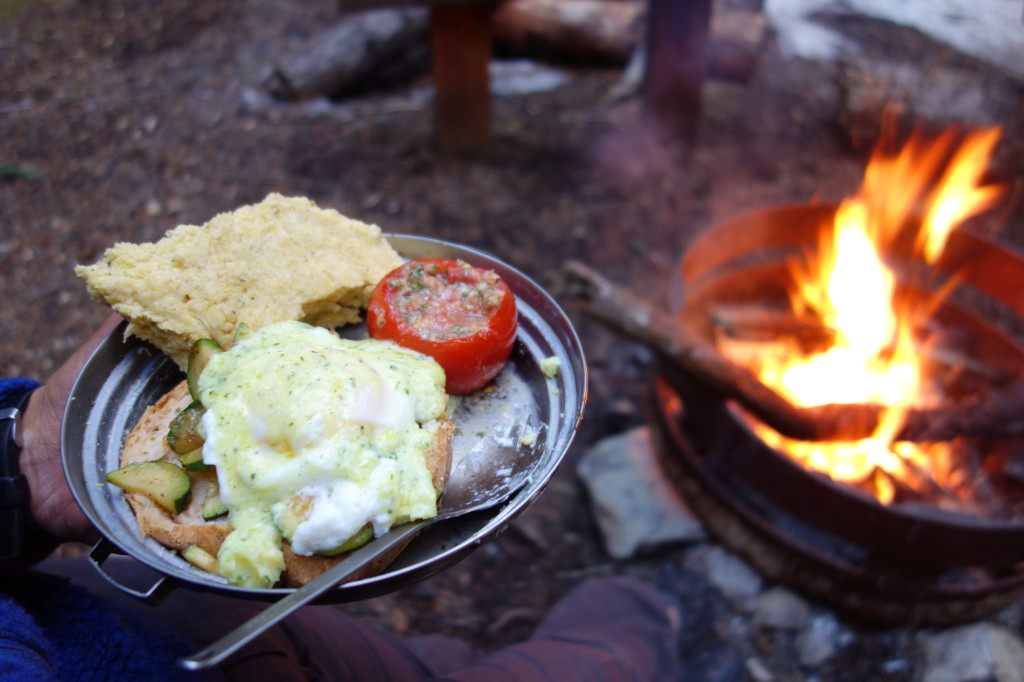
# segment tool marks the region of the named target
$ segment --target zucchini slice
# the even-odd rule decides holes
[[[203,460],[202,455],[202,447],[200,447],[179,456],[179,461],[186,470],[197,472],[206,470],[210,468]]]
[[[371,524],[366,524],[363,528],[342,544],[335,548],[328,550],[317,551],[316,554],[327,557],[334,556],[347,552],[353,551],[367,544],[374,536],[374,532]]]
[[[184,455],[200,448],[204,442],[203,436],[199,433],[198,428],[205,410],[199,400],[194,400],[189,405],[176,415],[169,428],[167,436],[167,441],[171,450],[179,455]]]
[[[218,519],[227,515],[229,511],[219,494],[219,488],[215,483],[214,489],[204,504],[203,513],[203,520],[210,521]]]
[[[186,470],[166,460],[135,462],[105,475],[107,481],[129,492],[142,493],[171,513],[176,515],[185,509],[191,498],[191,482]]]
[[[190,351],[187,362],[186,371],[187,384],[191,395],[194,400],[199,400],[199,378],[211,357],[223,351],[222,347],[215,340],[207,338],[197,339]]]
[[[181,555],[191,564],[209,573],[218,574],[218,563],[217,558],[197,545],[190,545],[181,551]]]
[[[312,500],[306,495],[295,495],[287,503],[274,509],[274,523],[284,539],[290,543],[295,531],[302,522],[306,520],[311,512]],[[314,552],[319,556],[334,556],[357,549],[372,540],[374,536],[372,525],[367,523],[351,537],[336,547]]]
[[[233,345],[251,336],[255,331],[243,322],[238,322],[233,340]]]

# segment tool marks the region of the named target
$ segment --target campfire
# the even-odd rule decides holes
[[[933,270],[953,230],[978,213],[992,206],[1001,193],[999,187],[983,184],[983,176],[1000,132],[996,128],[971,133],[954,149],[952,132],[929,144],[915,137],[897,154],[876,153],[869,164],[860,192],[839,205],[832,221],[821,225],[817,248],[807,248],[790,260],[787,287],[789,310],[765,309],[760,315],[774,314],[776,321],[764,321],[759,334],[751,335],[734,307],[718,306],[715,329],[717,347],[729,358],[754,372],[759,380],[796,406],[810,407],[834,404],[877,404],[883,409],[868,437],[836,442],[803,441],[786,437],[752,417],[746,417],[759,438],[806,467],[865,490],[884,503],[911,496],[931,500],[945,508],[988,514],[987,492],[969,485],[977,477],[955,455],[952,442],[911,442],[899,439],[908,410],[940,407],[957,395],[947,370],[951,364],[962,370],[970,358],[943,356],[939,350],[945,330],[934,325],[930,316],[957,281],[939,285],[931,297],[900,296],[897,272],[885,262],[899,243],[908,244],[912,259]],[[792,333],[766,334],[775,325]],[[747,313],[747,325],[759,318],[756,311]]]
[[[570,290],[591,314],[657,352],[660,359],[652,385],[654,428],[669,475],[714,535],[769,575],[873,617],[924,622],[951,622],[982,613],[1024,593],[1024,348],[1019,331],[1024,325],[1024,259],[981,232],[1003,192],[984,180],[1000,132],[989,128],[961,135],[951,131],[932,139],[916,136],[897,152],[877,151],[868,165],[861,189],[838,205],[786,205],[754,210],[713,226],[690,244],[680,262],[671,311],[659,310],[577,262],[566,267]]]

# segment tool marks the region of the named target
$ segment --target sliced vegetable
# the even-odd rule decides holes
[[[200,400],[199,389],[199,377],[210,359],[215,355],[223,351],[222,347],[213,339],[203,338],[196,341],[190,351],[186,368],[186,379],[191,396],[195,400]]]
[[[274,511],[274,522],[283,538],[290,543],[298,526],[309,517],[313,501],[307,495],[297,495],[289,499],[287,503],[276,507]],[[341,544],[333,548],[316,551],[317,556],[334,556],[357,549],[372,540],[374,536],[372,525],[367,524]]]
[[[203,570],[214,574],[218,574],[218,562],[216,557],[197,545],[190,545],[181,551],[182,556],[191,564]]]
[[[221,498],[218,491],[215,490],[215,494],[212,494],[205,502],[203,510],[203,516],[204,520],[209,521],[217,519],[225,516],[230,512]]]
[[[514,294],[495,272],[471,266],[461,260],[425,259],[408,262],[386,275],[376,287],[370,301],[367,316],[368,331],[372,338],[389,340],[432,357],[441,365],[446,374],[446,391],[453,395],[465,395],[480,389],[499,372],[510,356],[514,343],[517,326],[517,314]]]
[[[171,450],[180,456],[202,447],[204,440],[198,429],[205,409],[199,400],[195,400],[175,416],[168,430],[167,441]]]
[[[345,542],[333,549],[315,552],[319,555],[324,556],[335,556],[347,552],[353,551],[363,546],[373,539],[374,535],[372,525],[368,524]]]
[[[129,492],[140,493],[147,496],[172,514],[179,514],[188,504],[191,498],[191,482],[186,470],[164,459],[159,461],[136,462],[106,474],[107,481]]]
[[[255,332],[250,327],[243,322],[239,322],[236,328],[236,331],[233,340],[233,344],[236,344],[252,335]]]
[[[179,457],[180,462],[184,468],[190,471],[204,471],[210,467],[203,461],[202,454],[202,446],[196,449],[184,454]]]

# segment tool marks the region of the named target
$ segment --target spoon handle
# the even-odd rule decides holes
[[[292,613],[335,587],[346,578],[408,538],[435,519],[405,524],[357,550],[329,570],[271,605],[263,611],[228,633],[212,644],[190,657],[178,660],[181,667],[192,670],[203,669],[220,663],[243,646]]]

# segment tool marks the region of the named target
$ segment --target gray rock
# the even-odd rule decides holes
[[[994,680],[998,682],[1024,682],[1024,643],[1008,629],[989,623],[977,623],[934,633],[924,633],[919,638],[923,653],[922,673],[919,682],[972,682],[976,680]]]
[[[842,634],[842,628],[833,614],[823,614],[812,619],[807,627],[798,636],[796,640],[797,654],[802,665],[811,668],[819,666],[831,658],[838,649]]]
[[[979,3],[973,0],[947,0],[941,3],[942,11],[935,11],[937,6],[932,0],[902,0],[898,2],[878,2],[874,0],[848,0],[838,3],[827,0],[767,0],[764,4],[766,15],[780,43],[787,52],[807,58],[835,58],[837,54],[855,49],[846,38],[822,24],[819,18],[830,14],[866,15],[895,24],[912,27],[941,43],[947,44],[959,51],[1004,69],[1018,77],[1024,76],[1024,61],[1021,56],[1024,45],[1024,33],[1020,31],[1021,13],[1018,3],[1006,2]]]
[[[761,660],[755,657],[747,658],[745,667],[750,678],[755,682],[771,682],[775,679],[773,674]]]
[[[882,672],[888,675],[895,675],[899,673],[903,673],[912,668],[912,662],[907,658],[903,658],[902,657],[889,660],[882,663],[881,668]]]
[[[565,70],[547,66],[532,60],[493,60],[489,66],[491,94],[505,96],[532,94],[551,91],[566,84],[569,80],[569,75]]]
[[[810,609],[806,601],[790,590],[780,587],[775,587],[765,592],[758,597],[752,621],[757,625],[784,630],[800,630],[806,626],[810,613]]]
[[[839,75],[840,105],[840,120],[855,131],[866,124],[855,122],[860,118],[877,126],[883,116],[897,110],[908,120],[926,120],[940,127],[968,122],[973,126],[996,125],[1007,117],[1018,105],[1014,95],[1006,90],[1006,77],[990,76],[983,77],[966,69],[938,68],[930,70],[926,78],[922,78],[919,65],[877,60],[851,60],[845,64]]]
[[[667,543],[700,540],[704,538],[703,526],[692,515],[674,487],[670,485],[659,465],[646,427],[638,427],[630,431],[602,440],[585,453],[580,462],[577,471],[589,492],[592,513],[603,536],[606,551],[615,559],[628,559],[641,550],[647,550]]]
[[[686,562],[687,567],[702,574],[737,611],[748,614],[755,610],[762,587],[762,578],[747,564],[741,559],[718,546],[709,546],[689,555]]]

